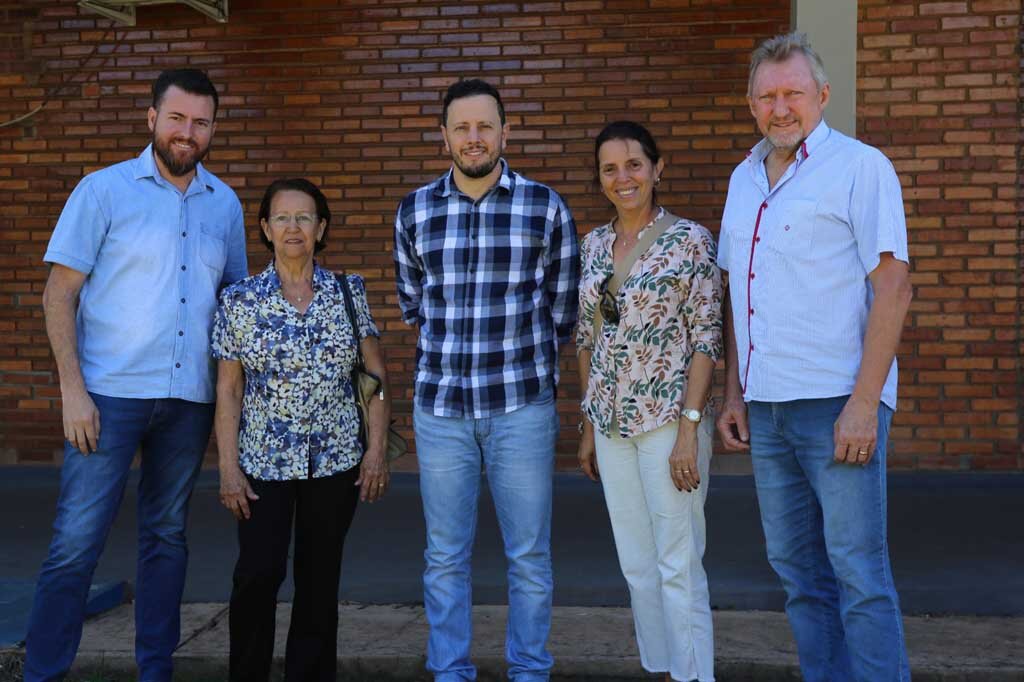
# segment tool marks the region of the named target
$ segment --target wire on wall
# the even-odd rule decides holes
[[[111,21],[111,26],[102,38],[84,58],[76,70],[71,75],[68,81],[52,88],[45,93],[42,102],[30,111],[7,121],[0,122],[0,128],[10,127],[28,120],[43,110],[48,103],[68,88],[89,82],[92,78],[88,73],[82,81],[75,79],[87,71],[89,61],[93,59],[101,46],[107,43],[111,36],[116,33],[116,25]],[[98,66],[101,70],[117,52],[123,42],[125,33],[121,33],[110,52]]]

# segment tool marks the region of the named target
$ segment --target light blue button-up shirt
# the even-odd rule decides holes
[[[879,150],[848,137],[821,121],[797,151],[796,160],[770,189],[763,161],[773,148],[763,139],[732,173],[722,221],[718,257],[721,269],[729,272],[730,294],[738,352],[738,367],[745,400],[772,402],[847,396],[854,387],[864,351],[864,340],[873,294],[869,275],[880,264],[880,253],[892,253],[896,260],[909,262],[906,225],[900,184],[892,164]],[[893,360],[880,398],[887,406],[896,409],[897,363]]]
[[[76,322],[79,360],[87,390],[103,395],[127,398],[174,398],[206,403],[214,401],[214,363],[210,354],[210,336],[219,288],[248,276],[242,206],[233,190],[200,166],[184,194],[161,176],[150,145],[138,157],[86,175],[69,197],[52,235],[44,260],[74,269],[88,275],[80,293]]]

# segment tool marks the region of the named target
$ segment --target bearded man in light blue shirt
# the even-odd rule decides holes
[[[200,165],[210,148],[218,102],[217,90],[203,72],[192,69],[164,71],[155,82],[147,120],[153,141],[138,157],[88,174],[70,194],[43,259],[52,265],[43,298],[46,325],[60,378],[65,442],[61,486],[52,541],[38,581],[26,642],[25,681],[61,680],[73,663],[81,636],[86,600],[92,576],[123,495],[135,451],[141,451],[138,497],[138,558],[135,593],[136,657],[141,681],[169,681],[172,677],[171,657],[180,636],[180,605],[187,560],[185,533],[188,502],[207,446],[213,418],[214,380],[209,340],[218,289],[247,275],[243,213],[237,194]]]
[[[750,450],[769,561],[787,592],[786,609],[798,649],[803,678],[809,682],[905,682],[910,676],[897,595],[890,566],[886,533],[886,448],[897,392],[896,350],[911,297],[907,235],[900,184],[892,164],[880,151],[830,128],[822,117],[831,93],[821,61],[802,34],[788,34],[765,41],[752,55],[748,94],[750,108],[764,137],[732,174],[721,227],[718,255],[720,268],[728,273],[725,402],[717,424],[726,447]]]

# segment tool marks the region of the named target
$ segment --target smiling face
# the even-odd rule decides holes
[[[153,136],[153,146],[161,174],[170,181],[190,175],[198,164],[208,153],[215,128],[214,117],[214,102],[212,97],[188,93],[174,85],[167,89],[157,108],[150,108],[148,114],[148,124]]]
[[[782,62],[764,62],[758,66],[754,76],[748,102],[759,129],[777,150],[794,150],[819,124],[829,99],[829,86],[826,82],[820,89],[814,79],[808,59],[801,53],[796,53]]]
[[[446,152],[450,153],[457,171],[469,178],[478,179],[499,173],[498,164],[507,142],[508,126],[501,123],[497,102],[489,95],[479,94],[453,100],[449,106],[446,125],[441,126]]]
[[[653,206],[653,195],[655,184],[664,167],[664,159],[660,159],[656,164],[646,155],[639,141],[631,139],[610,139],[602,144],[598,151],[598,175],[604,195],[612,202],[619,214],[649,211]]]
[[[269,217],[261,221],[261,226],[267,238],[274,247],[275,258],[311,261],[315,250],[316,243],[322,238],[326,225],[326,221],[318,218],[314,198],[304,192],[293,190],[281,190],[274,195],[270,207]]]

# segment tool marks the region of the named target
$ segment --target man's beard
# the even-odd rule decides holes
[[[477,179],[485,177],[491,173],[498,164],[500,160],[500,155],[495,155],[492,157],[484,157],[478,165],[474,166],[467,166],[460,162],[460,158],[458,154],[453,154],[453,161],[456,167],[465,175],[470,178]]]
[[[798,126],[796,130],[782,132],[766,135],[770,143],[775,149],[790,151],[799,146],[804,139],[802,130]]]
[[[172,176],[179,177],[187,175],[193,171],[199,162],[207,156],[210,148],[209,144],[204,148],[197,148],[195,152],[182,158],[176,157],[169,142],[164,142],[154,134],[153,141],[153,146],[156,153]],[[190,141],[194,148],[198,147]]]

